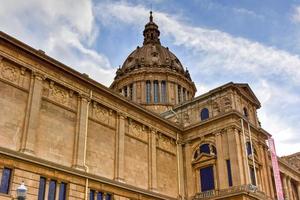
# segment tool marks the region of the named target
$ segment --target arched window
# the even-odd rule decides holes
[[[159,91],[158,82],[156,79],[154,82],[154,103],[158,103],[159,101]]]
[[[150,80],[147,80],[146,83],[146,103],[150,103],[151,101],[151,84]]]
[[[243,110],[243,114],[247,119],[248,117],[248,111],[246,107],[244,107]]]
[[[206,143],[205,143],[201,145],[200,146],[196,151],[194,155],[194,159],[197,159],[198,157],[201,153],[205,153],[211,155],[217,155],[216,147],[214,145]]]
[[[208,119],[209,117],[209,110],[206,108],[204,108],[201,110],[200,117],[202,121]]]

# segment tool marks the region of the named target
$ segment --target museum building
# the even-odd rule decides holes
[[[42,50],[37,50],[0,31],[0,200],[17,199],[17,188],[23,183],[27,189],[26,199],[31,200],[148,200],[173,200],[177,199],[194,200],[226,199],[231,200],[275,200],[280,192],[277,188],[281,185],[285,199],[300,200],[300,153],[278,158],[278,168],[274,164],[267,141],[272,136],[261,127],[256,111],[262,106],[248,84],[231,82],[195,97],[196,89],[188,70],[184,68],[180,61],[168,48],[161,45],[159,29],[150,11],[150,17],[143,32],[144,42],[131,53],[117,71],[114,81],[109,88],[104,86],[83,74],[46,55]],[[275,175],[279,170],[280,176]]]

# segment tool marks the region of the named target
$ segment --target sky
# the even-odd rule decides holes
[[[142,33],[144,26],[149,21],[149,12],[152,6],[154,21],[158,24],[161,34],[160,38],[162,45],[167,46],[179,59],[184,66],[188,68],[198,90],[196,96],[228,82],[248,83],[261,102],[262,106],[257,112],[263,128],[273,135],[277,148],[277,153],[281,156],[286,155],[300,151],[300,20],[300,0],[191,0],[187,1],[179,0],[99,0],[28,0],[24,1],[14,0],[0,0],[0,30],[37,49],[42,49],[46,54],[83,73],[87,73],[90,77],[107,86],[112,82],[117,68],[136,47],[142,45],[143,38]]]

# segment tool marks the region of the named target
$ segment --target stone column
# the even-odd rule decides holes
[[[175,96],[174,94],[175,100],[175,104],[178,104],[179,102],[178,89],[178,84],[174,83],[174,88],[175,94],[174,92]]]
[[[122,113],[118,113],[117,118],[118,116],[118,122],[116,136],[116,150],[115,173],[115,180],[119,181],[120,182],[125,182],[124,177],[124,164],[125,166],[124,157],[125,139],[125,126],[127,117]]]
[[[45,191],[45,200],[48,200],[49,188],[50,183],[50,179],[48,178],[46,178]]]
[[[58,180],[56,183],[56,187],[55,200],[59,200],[60,184],[60,183]]]
[[[242,157],[241,147],[241,143],[238,131],[235,128],[231,127],[233,128],[229,128],[227,132],[228,138],[229,152],[229,157],[231,161],[232,173],[233,171],[232,176],[233,186],[241,185],[245,183],[244,178],[243,172],[244,172]]]
[[[267,180],[268,180],[266,170],[266,166],[267,168],[266,163],[264,157],[264,143],[260,142],[259,145],[259,154],[262,162],[261,175],[262,190],[265,191],[265,192],[268,196],[270,192],[269,193],[269,188],[266,186],[268,185]]]
[[[150,188],[148,188],[152,191],[157,191],[157,170],[156,153],[156,130],[152,128],[150,128],[149,145],[149,151],[150,155],[149,159],[150,163],[149,169],[150,167],[150,177],[149,175],[150,183]]]
[[[285,199],[289,199],[289,194],[288,190],[287,186],[288,188],[287,181],[287,176],[283,174],[281,175],[283,175],[282,178],[283,187],[284,195]]]
[[[136,93],[138,92],[136,92],[137,88],[136,90],[137,86],[137,82],[131,83],[133,84],[132,88],[133,86],[132,92],[132,96],[133,94],[132,100],[136,102],[137,101],[137,97]]]
[[[178,166],[178,177],[179,181],[178,179],[179,189],[179,196],[183,198],[185,194],[184,179],[184,173],[183,162],[183,158],[182,153],[183,155],[182,147],[182,143],[181,145],[177,139],[177,150]]]
[[[287,182],[288,189],[289,195],[289,200],[293,200],[294,198],[293,199],[292,186],[292,182],[290,181],[292,181],[291,177],[288,177]]]
[[[87,136],[88,120],[88,113],[90,100],[88,96],[81,93],[78,97],[79,104],[77,112],[77,119],[76,126],[77,126],[75,138],[74,154],[73,165],[74,168],[82,170],[87,170],[85,169],[86,149]]]
[[[189,198],[187,197],[190,197],[195,194],[197,190],[195,182],[196,173],[195,175],[192,166],[192,157],[193,159],[192,150],[192,144],[190,143],[186,143],[184,146],[184,165],[186,178],[185,182],[186,190],[186,196],[188,200]],[[200,181],[198,178],[196,181]]]
[[[217,132],[215,137],[216,139],[217,158],[217,167],[218,181],[219,189],[224,189],[228,187],[228,177],[226,176],[227,174],[227,169],[224,157],[222,143],[222,134],[221,132]],[[232,168],[231,171],[232,173]],[[227,179],[227,183],[226,181]]]
[[[26,110],[25,121],[22,138],[21,141],[21,146],[20,151],[29,154],[34,154],[37,135],[36,131],[37,131],[39,119],[39,115],[41,102],[43,83],[44,78],[45,80],[45,76],[39,73],[35,72],[33,72],[31,78],[28,100]]]
[[[300,200],[300,182],[297,182],[297,196],[299,200]]]

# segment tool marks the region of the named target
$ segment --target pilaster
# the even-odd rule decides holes
[[[224,157],[223,149],[222,144],[222,132],[218,132],[217,134],[216,132],[216,141],[217,157],[217,165],[218,177],[218,181],[219,189],[224,189],[228,187],[228,177],[225,175],[227,174],[226,169],[226,165]]]
[[[152,128],[150,128],[150,136],[149,144],[150,162],[150,167],[149,165],[150,171],[150,187],[149,189],[156,192],[157,190],[157,173],[156,150],[156,130]]]
[[[117,117],[117,121],[118,125],[117,124],[116,141],[116,150],[115,173],[115,180],[119,181],[120,182],[125,182],[124,177],[124,168],[125,162],[124,158],[125,138],[125,126],[126,122],[124,121],[128,118],[122,113],[118,113]]]
[[[44,78],[45,80],[45,76],[37,72],[32,72],[31,80],[30,83],[29,96],[26,109],[25,121],[21,143],[20,151],[29,154],[35,154],[36,134],[38,126],[39,118],[39,114],[41,102],[43,83]]]
[[[284,195],[285,199],[289,199],[288,185],[287,182],[287,176],[283,174],[282,179],[283,185]]]
[[[179,197],[183,198],[185,194],[184,179],[184,174],[183,161],[183,157],[182,144],[180,143],[179,142],[177,138],[177,156],[176,154],[178,161],[178,181],[179,187],[178,185],[179,191]]]
[[[232,171],[235,173],[232,173],[233,186],[241,185],[245,183],[244,176],[243,174],[244,170],[242,158],[241,145],[241,143],[239,135],[238,130],[234,128],[231,128],[227,130],[228,139],[229,151],[229,157],[231,161],[232,165]]]
[[[76,125],[77,129],[76,128],[75,143],[74,150],[73,167],[77,169],[83,170],[87,170],[85,169],[86,149],[87,136],[88,120],[88,113],[90,100],[88,96],[86,95],[80,94],[78,97],[79,104],[77,114],[77,121]]]
[[[299,200],[300,200],[300,182],[297,182],[297,196]]]

